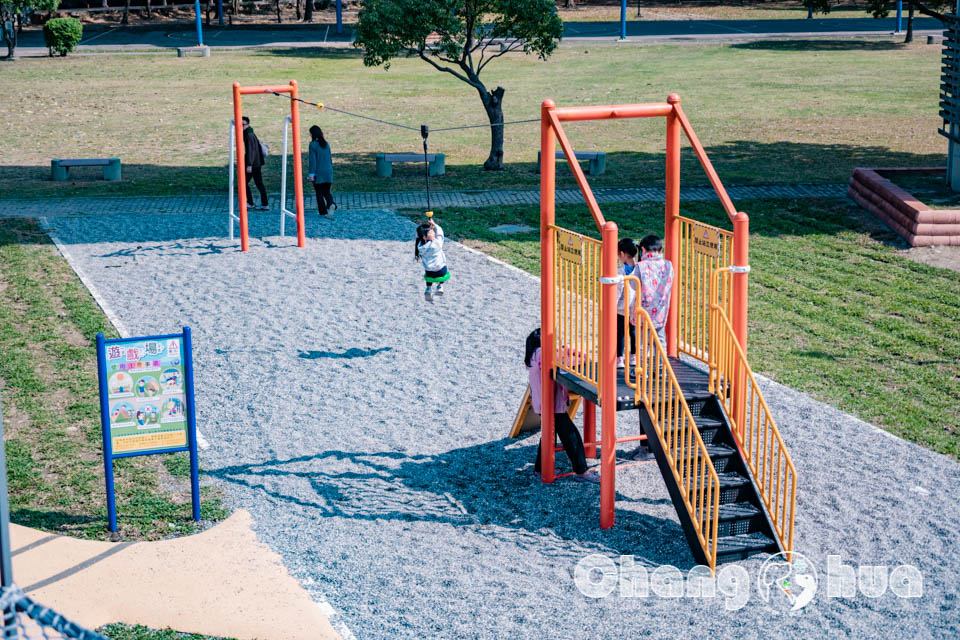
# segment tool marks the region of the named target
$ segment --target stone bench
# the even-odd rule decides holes
[[[424,155],[415,153],[378,153],[376,156],[376,173],[378,177],[392,177],[392,163],[399,162],[416,162],[420,163],[424,162]],[[435,176],[445,175],[445,159],[442,153],[435,154],[427,154],[426,158],[429,163],[429,176]]]
[[[109,181],[118,181],[122,179],[121,159],[116,158],[104,158],[100,159],[51,159],[51,179],[54,181],[67,181],[70,176],[69,167],[103,166],[103,179]]]
[[[588,173],[591,175],[599,175],[605,173],[606,161],[606,157],[605,152],[583,151],[575,151],[576,160],[589,160],[589,169]],[[561,160],[567,158],[561,149],[556,152],[556,159]],[[541,160],[540,152],[538,150],[537,170],[538,174]]]

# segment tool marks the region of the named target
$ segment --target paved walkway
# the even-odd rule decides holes
[[[333,612],[326,600],[315,601],[286,570],[277,554],[255,536],[251,514],[241,509],[213,528],[196,535],[154,542],[100,542],[55,535],[14,524],[10,525],[14,574],[23,590],[41,604],[90,629],[117,622],[239,639],[333,640],[352,637],[335,618],[336,631],[326,617]]]
[[[98,198],[0,199],[0,217],[49,217],[92,214],[131,213],[169,214],[226,212],[228,204],[225,195],[197,195],[191,196],[106,197]],[[518,189],[513,190],[455,191],[431,192],[431,206],[440,208],[457,206],[482,207],[539,203],[539,189]],[[762,185],[729,187],[728,192],[733,201],[781,198],[845,198],[847,184],[799,184],[795,185]],[[427,206],[426,195],[423,191],[403,192],[345,192],[333,194],[340,207],[346,209],[423,208]],[[593,189],[598,203],[651,202],[664,202],[664,189],[659,187],[610,187]],[[681,200],[694,201],[714,200],[716,196],[711,187],[681,187]],[[579,189],[559,189],[556,196],[558,203],[574,204],[584,202]],[[305,194],[305,205],[308,210],[315,207],[315,196]]]
[[[815,38],[885,37],[893,35],[896,27],[896,18],[876,19],[865,17],[857,18],[746,20],[647,20],[626,22],[627,40],[619,41],[620,22],[565,22],[563,41],[595,43],[612,42],[630,45],[677,41],[708,41]],[[353,36],[349,26],[345,25],[343,33],[338,35],[334,24],[316,23],[311,25],[292,25],[216,27],[204,27],[204,43],[214,49],[233,49],[257,47],[289,48],[350,46]],[[172,51],[177,48],[195,45],[197,40],[193,24],[168,24],[133,27],[117,27],[105,30],[90,30],[77,48],[78,52]],[[47,55],[41,31],[37,29],[28,29],[21,35],[17,53],[21,56]],[[915,18],[914,29],[916,37],[943,34],[943,24],[932,18]]]

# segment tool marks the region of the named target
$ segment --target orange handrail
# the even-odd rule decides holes
[[[783,549],[788,552],[788,560],[793,549],[796,496],[796,469],[757,382],[734,332],[721,299],[720,291],[729,289],[730,269],[716,269],[713,274],[711,290],[709,388],[719,399],[732,423],[732,432],[745,462],[750,470]]]
[[[652,423],[675,480],[683,495],[683,500],[711,572],[715,571],[718,539],[720,486],[719,479],[683,394],[649,314],[641,307],[638,295],[634,301],[633,315],[637,332],[637,353],[636,364],[625,364],[625,378],[626,384],[635,390],[635,402],[643,406]],[[640,281],[634,276],[624,277],[624,288],[635,282],[639,291]],[[625,353],[629,353],[630,331],[625,330]],[[628,312],[623,320],[627,323]]]

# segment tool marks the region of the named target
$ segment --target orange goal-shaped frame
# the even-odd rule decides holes
[[[234,117],[237,179],[237,191],[241,237],[241,250],[245,252],[249,250],[248,225],[248,215],[246,191],[247,183],[243,138],[242,109],[242,95],[281,93],[290,95],[291,125],[293,136],[293,158],[297,237],[297,246],[303,248],[305,244],[305,233],[300,133],[298,91],[297,81],[293,80],[288,85],[272,86],[242,86],[238,83],[233,84]]]

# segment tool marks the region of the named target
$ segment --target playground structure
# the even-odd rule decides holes
[[[554,406],[554,380],[583,399],[584,443],[588,458],[600,455],[601,483],[600,525],[606,529],[615,522],[616,444],[646,440],[660,468],[695,560],[715,570],[716,564],[763,552],[792,552],[797,473],[746,359],[747,337],[748,217],[735,209],[682,109],[679,97],[672,93],[665,103],[561,108],[546,99],[541,109],[541,281],[542,407]],[[665,258],[671,261],[675,271],[664,346],[658,341],[656,328],[637,299],[628,314],[636,323],[637,361],[618,373],[616,348],[618,227],[604,218],[563,129],[563,122],[663,116],[666,120],[666,155]],[[681,130],[686,135],[732,223],[732,232],[680,216],[679,194]],[[600,234],[600,240],[555,225],[555,154],[558,141]],[[542,442],[554,445],[541,447],[541,477],[544,483],[555,480],[555,416],[545,411],[541,417]],[[617,411],[639,410],[642,434],[617,437]],[[596,438],[596,407],[601,409],[601,438]],[[702,363],[700,369],[680,359],[680,355]],[[627,277],[639,289],[637,278]]]
[[[249,251],[248,219],[242,117],[242,95],[266,94],[270,95],[287,93],[291,96],[290,104],[291,114],[284,119],[282,154],[280,221],[281,235],[284,235],[286,217],[291,217],[296,220],[297,230],[297,245],[302,249],[305,245],[305,231],[299,111],[298,90],[297,82],[293,79],[288,85],[243,87],[238,83],[233,84],[234,118],[232,122],[232,135],[229,174],[229,193],[228,197],[229,217],[229,236],[234,239],[234,221],[240,223],[241,251]],[[295,213],[286,208],[288,137],[291,127],[293,142],[292,146],[294,179]],[[236,165],[236,187],[239,216],[234,214],[233,186],[234,164]]]

